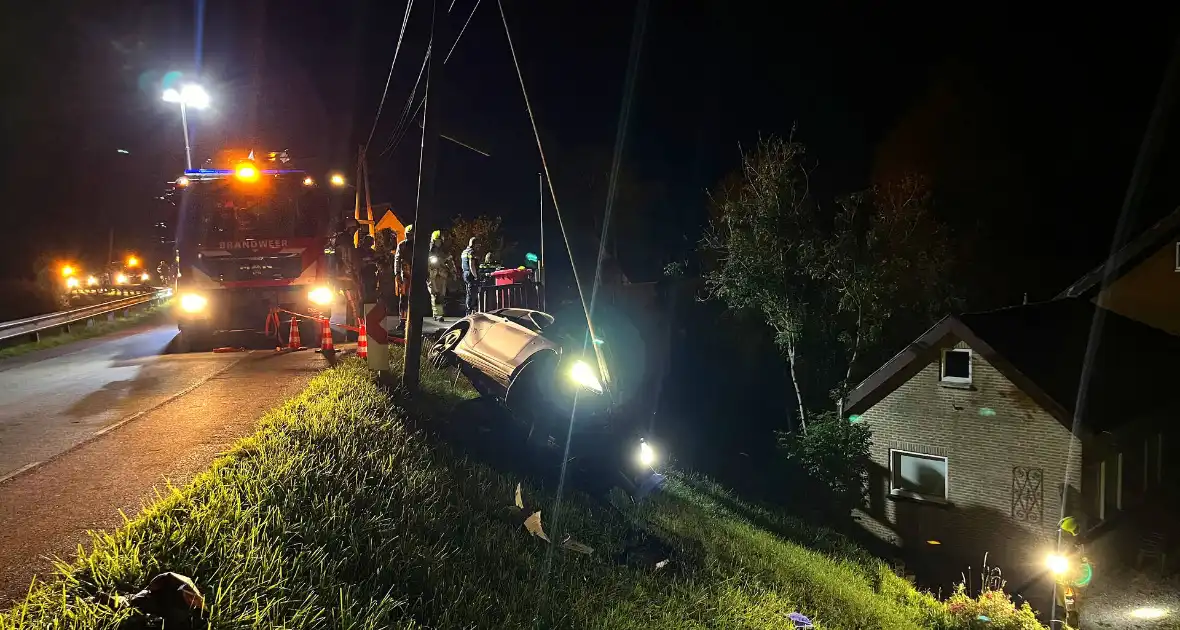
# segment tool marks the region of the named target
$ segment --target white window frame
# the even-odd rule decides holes
[[[973,370],[972,366],[973,362],[972,351],[968,348],[945,348],[941,350],[939,372],[940,382],[958,385],[966,385],[972,383]],[[966,378],[946,375],[946,363],[947,354],[953,352],[963,352],[967,353],[968,359],[968,374]]]
[[[890,473],[889,477],[890,491],[890,496],[902,497],[924,502],[945,504],[949,502],[950,477],[949,472],[949,457],[899,449],[889,449],[889,467]],[[944,481],[944,497],[928,496],[899,488],[894,488],[895,475],[894,468],[895,454],[908,455],[928,459],[939,459],[943,461],[945,470]]]

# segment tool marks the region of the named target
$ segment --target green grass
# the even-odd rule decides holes
[[[84,601],[96,592],[136,591],[154,574],[170,569],[193,577],[206,596],[212,628],[357,628],[762,628],[779,630],[791,626],[785,615],[799,609],[827,629],[962,628],[944,605],[909,584],[835,534],[806,526],[788,516],[742,503],[723,488],[702,478],[674,475],[666,493],[645,504],[611,511],[577,493],[565,493],[561,528],[550,521],[554,496],[526,479],[524,495],[541,506],[551,538],[567,533],[595,549],[588,557],[551,547],[498,517],[510,503],[517,480],[457,454],[428,433],[430,415],[473,395],[448,374],[425,369],[424,391],[411,412],[391,401],[357,360],[348,360],[314,378],[304,392],[264,417],[263,426],[184,488],[167,488],[153,505],[116,532],[95,535],[91,552],[83,553],[0,619],[0,629],[119,627],[129,614]],[[639,525],[673,548],[673,563],[661,571],[620,563],[624,540]]]
[[[104,320],[97,320],[89,327],[83,322],[72,325],[69,333],[43,334],[38,341],[17,344],[0,349],[0,360],[6,359],[38,351],[57,347],[78,341],[108,334],[136,325],[164,313],[171,304],[171,300],[159,305],[149,307],[144,310],[133,313],[127,317],[108,321]]]

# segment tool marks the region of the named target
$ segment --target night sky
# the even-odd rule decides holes
[[[1105,256],[1138,148],[1177,33],[1176,17],[1121,5],[1092,14],[1032,13],[1023,5],[957,6],[953,3],[763,3],[674,1],[527,2],[504,2],[569,228],[581,235],[596,228],[615,144],[637,14],[646,20],[621,166],[617,245],[628,275],[648,280],[692,247],[705,216],[706,191],[737,166],[741,146],[751,146],[761,134],[787,134],[794,123],[817,163],[816,191],[822,200],[901,173],[918,171],[932,178],[940,213],[970,246],[976,283],[987,306],[1010,302],[1025,292],[1045,299]],[[114,1],[23,3],[5,19],[4,194],[9,243],[0,259],[4,277],[29,274],[34,256],[50,251],[99,261],[106,251],[106,229],[115,226],[118,249],[137,248],[161,207],[154,199],[184,166],[179,111],[159,99],[161,76],[171,70],[200,79],[215,100],[213,109],[191,115],[195,160],[226,144],[290,149],[312,173],[354,172],[356,147],[368,137],[406,5],[397,2],[207,1],[201,21],[191,1]],[[442,77],[438,110],[442,132],[491,154],[488,158],[445,141],[439,150],[438,203],[441,215],[501,215],[522,251],[535,249],[538,158],[494,0],[482,1]],[[374,201],[390,201],[406,216],[413,207],[417,182],[417,124],[389,154],[381,156],[418,74],[427,38],[430,4],[421,0],[415,5],[370,155]],[[1172,181],[1180,160],[1180,123],[1175,123],[1134,223],[1144,226],[1180,204],[1180,190]],[[475,0],[456,0],[448,24],[454,35],[471,11]]]

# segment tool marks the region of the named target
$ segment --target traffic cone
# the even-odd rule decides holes
[[[363,319],[360,323],[360,328],[358,336],[356,355],[360,358],[367,359],[368,355],[367,332],[366,324]]]
[[[331,353],[335,352],[333,338],[329,318],[322,319],[321,338],[321,353]]]
[[[293,350],[297,350],[302,347],[299,330],[299,323],[296,317],[292,316],[290,320],[289,339],[288,349]]]

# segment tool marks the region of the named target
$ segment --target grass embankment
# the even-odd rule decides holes
[[[70,332],[48,333],[42,334],[39,340],[16,344],[0,349],[0,360],[6,359],[38,351],[57,347],[78,341],[112,333],[146,321],[166,312],[171,305],[171,299],[161,304],[148,307],[144,310],[133,313],[126,317],[118,317],[113,320],[103,320],[97,319],[89,326],[83,322],[72,324]]]
[[[98,591],[136,591],[155,573],[170,570],[193,576],[207,598],[212,628],[751,628],[790,628],[788,614],[799,609],[823,628],[897,628],[958,627],[945,605],[922,593],[835,535],[806,527],[788,517],[745,505],[717,486],[700,479],[676,476],[666,493],[645,504],[614,512],[576,492],[565,493],[560,527],[545,516],[549,536],[558,542],[565,532],[595,549],[588,557],[552,547],[499,517],[510,504],[518,478],[497,472],[412,427],[409,411],[392,403],[355,359],[315,377],[304,393],[265,416],[260,432],[240,443],[188,486],[171,490],[116,533],[96,536],[93,548],[0,619],[0,628],[113,628],[127,615],[83,600]],[[625,542],[638,525],[672,548],[672,562],[661,570],[622,561]],[[470,392],[451,386],[451,375],[429,371],[417,414],[451,407]],[[524,495],[550,516],[555,497],[525,479]]]

